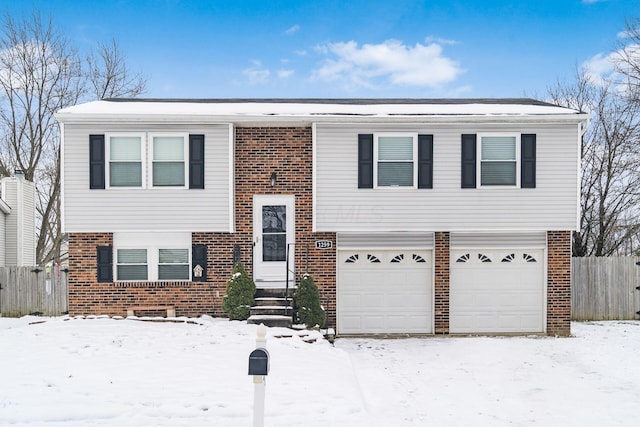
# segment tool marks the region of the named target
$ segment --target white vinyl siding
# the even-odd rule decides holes
[[[578,184],[579,126],[574,124],[454,124],[429,125],[363,125],[317,124],[315,139],[315,230],[319,232],[432,231],[516,231],[575,230],[577,226]],[[409,131],[434,135],[433,189],[426,192],[411,188],[378,189],[375,193],[357,189],[358,134],[382,132],[388,133]],[[472,191],[461,189],[461,135],[470,133],[483,134],[536,134],[537,141],[536,164],[536,189],[524,189],[508,186],[497,186],[488,191]]]
[[[5,217],[5,232],[4,236],[5,252],[5,266],[32,266],[36,264],[35,215],[35,184],[21,178],[7,177],[2,179],[2,197],[11,210]]]
[[[63,227],[65,232],[102,232],[162,230],[177,231],[229,232],[230,228],[231,193],[233,188],[230,178],[230,170],[233,166],[230,150],[230,126],[225,124],[216,125],[136,124],[121,125],[115,124],[77,125],[68,124],[64,126],[64,189],[63,193],[64,215]],[[203,134],[205,138],[205,189],[194,190],[182,187],[148,188],[123,188],[100,190],[89,190],[89,135],[114,133],[116,132],[162,134]],[[144,178],[150,182],[151,176]]]

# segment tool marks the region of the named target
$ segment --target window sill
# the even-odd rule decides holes
[[[115,281],[113,286],[124,288],[154,288],[177,287],[188,287],[193,283],[190,281]]]

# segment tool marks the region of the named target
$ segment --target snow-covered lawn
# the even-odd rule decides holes
[[[266,388],[266,426],[492,426],[517,425],[564,426],[635,426],[640,408],[640,322],[613,322],[573,323],[573,338],[499,337],[380,339],[338,339],[334,347],[314,332],[308,338],[319,338],[313,343],[307,343],[292,330],[270,328],[267,346],[272,360]],[[192,323],[163,323],[104,318],[83,319],[26,317],[19,319],[0,318],[0,426],[250,426],[252,422],[253,384],[247,373],[248,355],[255,346],[256,326],[210,318],[189,319]],[[276,339],[272,336],[293,333],[293,337]]]

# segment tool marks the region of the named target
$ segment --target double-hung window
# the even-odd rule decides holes
[[[190,276],[189,251],[188,249],[168,249],[158,248],[158,280],[189,280]]]
[[[188,140],[187,135],[179,135],[150,134],[152,172],[152,183],[153,187],[185,187],[187,180],[187,168],[184,160],[188,158]]]
[[[375,134],[374,143],[374,181],[376,187],[406,187],[415,188],[417,179],[417,168],[416,164],[417,154],[417,134]]]
[[[518,162],[519,154],[519,135],[511,134],[479,134],[479,181],[481,186],[519,186]]]
[[[143,135],[108,135],[108,148],[107,148],[109,164],[108,169],[108,182],[110,187],[144,187],[145,164],[144,160],[145,156],[145,140]]]
[[[128,281],[133,281],[137,280],[144,281],[148,280],[148,256],[147,249],[141,248],[136,249],[132,248],[122,248],[117,250],[117,255],[116,274],[117,280]]]

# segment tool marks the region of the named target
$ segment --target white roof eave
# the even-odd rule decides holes
[[[99,123],[111,123],[115,122],[126,123],[166,122],[207,124],[230,123],[245,125],[262,123],[306,125],[313,123],[333,123],[337,124],[360,123],[397,123],[401,124],[428,123],[530,123],[534,122],[555,123],[579,123],[589,119],[589,115],[585,113],[561,114],[428,114],[395,115],[363,114],[249,114],[245,115],[239,114],[222,115],[218,114],[147,114],[143,113],[131,114],[86,113],[60,112],[54,115],[59,122],[68,124]]]

